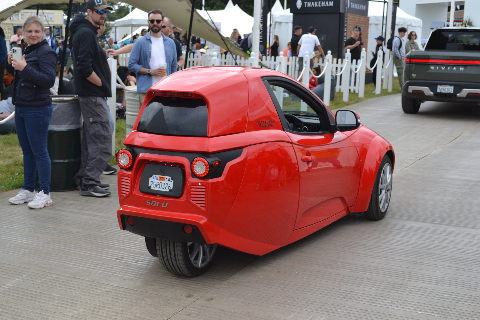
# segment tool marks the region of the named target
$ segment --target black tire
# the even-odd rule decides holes
[[[158,257],[157,253],[156,244],[156,238],[145,237],[145,241],[148,252],[154,257]]]
[[[420,100],[409,98],[404,95],[402,95],[402,108],[404,112],[405,113],[410,114],[414,114],[418,113],[421,104]]]
[[[157,254],[160,261],[167,270],[173,274],[181,276],[193,277],[198,276],[206,272],[211,266],[214,259],[217,246],[216,244],[211,245],[194,243],[180,242],[170,240],[166,240],[157,238],[156,241]],[[207,253],[209,257],[200,261],[199,260],[200,251]],[[191,254],[193,258],[190,258]]]
[[[364,214],[368,219],[377,221],[383,219],[386,215],[391,198],[392,186],[392,164],[390,159],[388,155],[385,155],[379,167],[376,177],[371,197],[369,206],[367,210]],[[382,197],[382,193],[387,198],[383,198],[385,202],[381,201]],[[389,171],[389,178],[384,176]]]

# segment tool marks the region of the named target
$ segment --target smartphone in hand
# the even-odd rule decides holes
[[[21,61],[22,59],[22,48],[20,47],[12,47],[12,58],[17,59],[15,60]]]

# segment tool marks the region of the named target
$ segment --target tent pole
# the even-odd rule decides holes
[[[382,19],[382,29],[381,34],[383,37],[384,33],[384,27],[385,11],[385,5],[386,1],[384,0],[383,3]]]
[[[195,7],[195,0],[192,0],[192,6],[190,20],[188,33],[187,42],[187,47],[185,59],[185,63],[184,65],[186,69],[188,66],[188,59],[190,48],[191,38],[191,34],[193,19]]]
[[[39,14],[40,4],[37,4],[37,11],[36,15],[38,16]]]
[[[73,0],[69,0],[67,23],[65,30],[65,35],[62,48],[63,48],[61,62],[60,76],[59,81],[59,85],[58,94],[61,94],[63,91],[63,71],[65,66],[66,48],[67,47],[69,42],[68,39],[69,27],[72,8]]]

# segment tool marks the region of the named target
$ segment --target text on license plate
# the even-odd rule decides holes
[[[437,88],[437,92],[440,93],[453,93],[453,91],[454,87],[450,85],[438,85]]]
[[[153,190],[162,191],[167,191],[167,192],[173,189],[173,182],[174,182],[172,178],[168,176],[154,175],[152,175],[149,179],[149,188]]]

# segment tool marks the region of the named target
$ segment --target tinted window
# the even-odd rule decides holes
[[[425,50],[438,50],[461,51],[467,50],[474,51],[480,51],[480,30],[457,30],[439,29],[432,32],[430,37],[426,46]]]
[[[193,99],[166,97],[154,97],[145,108],[141,116],[138,127],[138,131],[156,134],[182,136],[207,137],[208,115],[207,105],[203,99]]]

